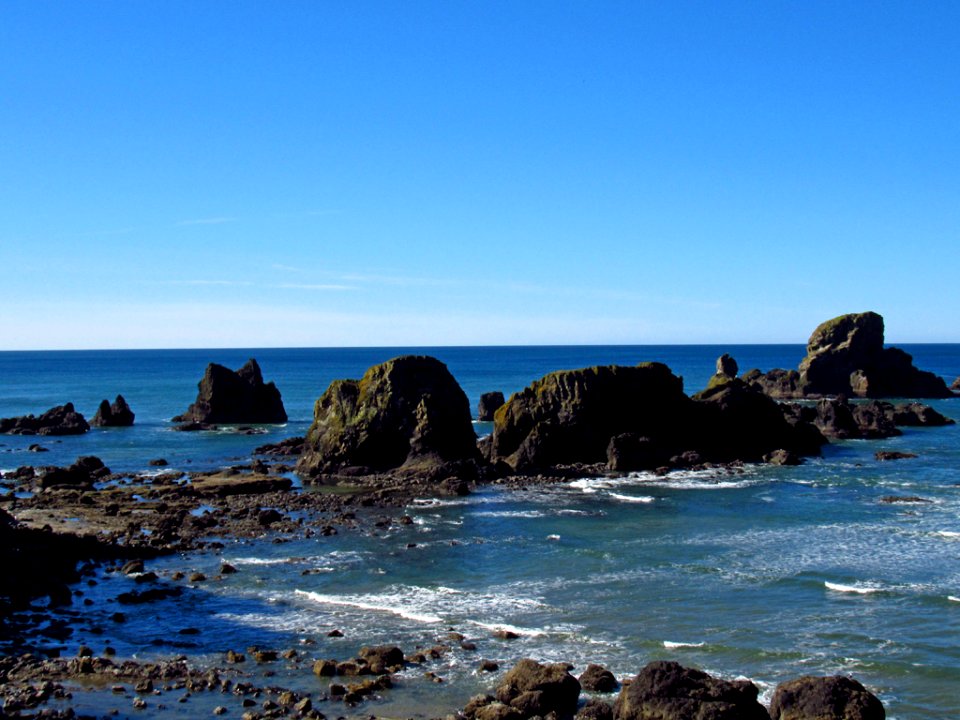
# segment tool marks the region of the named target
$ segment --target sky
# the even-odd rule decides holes
[[[723,343],[804,343],[818,322],[845,313],[872,310],[885,316],[888,342],[960,342],[960,4],[952,2],[761,2],[331,1],[1,0],[0,25],[0,349]]]

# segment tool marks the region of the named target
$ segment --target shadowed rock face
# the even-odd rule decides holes
[[[445,365],[435,358],[423,356],[403,356],[370,368],[360,380],[340,380],[333,382],[315,404],[314,421],[307,434],[297,471],[309,476],[342,472],[379,472],[400,469],[430,471],[443,469],[445,465],[475,461],[479,458],[468,399]]]
[[[132,426],[134,423],[135,416],[122,395],[118,395],[112,405],[105,398],[101,403],[90,424],[95,427],[115,427]]]
[[[607,463],[609,468],[620,471],[650,469],[667,463],[671,458],[691,450],[704,461],[759,460],[776,449],[792,450],[802,454],[817,454],[824,441],[821,435],[807,423],[788,422],[777,402],[738,379],[720,375],[708,390],[689,398],[683,392],[682,380],[660,363],[645,363],[635,367],[609,366],[551,373],[514,396],[496,412],[490,457],[521,471],[574,463]]]
[[[878,313],[867,312],[840,316],[819,325],[809,338],[806,355],[796,371],[773,370],[765,374],[753,369],[742,378],[776,398],[820,397],[843,394],[869,398],[906,397],[941,398],[953,395],[942,378],[932,373],[916,369],[911,356],[899,348],[884,348],[884,320]]]
[[[683,667],[677,662],[658,661],[648,664],[620,693],[614,707],[614,719],[622,720],[771,720],[766,710],[757,700],[758,688],[749,681],[724,681],[697,670]]]
[[[279,391],[273,383],[264,384],[259,364],[252,358],[243,367],[234,372],[223,366],[213,363],[209,364],[198,386],[198,397],[185,413],[173,418],[174,422],[209,424],[274,423],[286,423],[287,417]]]
[[[880,700],[852,678],[841,676],[820,677],[806,676],[801,678],[782,683],[776,688],[770,708],[770,717],[774,720],[806,720],[811,717],[820,720],[885,720],[885,711]]]

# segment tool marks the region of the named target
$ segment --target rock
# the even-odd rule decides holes
[[[960,392],[960,377],[957,377],[953,382],[950,387],[951,389],[952,390],[956,392]]]
[[[595,698],[590,698],[575,716],[575,720],[614,720],[613,708],[610,704]]]
[[[255,448],[253,455],[278,456],[299,456],[302,452],[305,438],[298,436],[281,441],[281,442],[263,445]]]
[[[505,400],[503,393],[498,391],[484,393],[481,395],[478,407],[478,421],[487,422],[493,421],[496,410],[504,404]]]
[[[144,573],[144,562],[138,558],[127,562],[121,568],[121,572],[124,574]]]
[[[719,376],[731,379],[736,378],[739,370],[736,360],[730,355],[725,353],[719,357],[716,363],[716,375]]]
[[[231,564],[225,562],[221,564],[219,572],[220,575],[234,574],[238,572],[237,568]]]
[[[619,684],[612,672],[599,665],[593,664],[589,664],[583,673],[579,676],[579,681],[583,690],[594,692],[608,693],[613,691],[617,688]]]
[[[109,475],[110,471],[99,458],[92,456],[79,457],[71,466],[65,468],[59,467],[47,467],[40,476],[38,483],[42,489],[58,486],[91,487],[95,481]]]
[[[531,659],[522,659],[507,673],[496,690],[496,700],[520,711],[522,717],[544,716],[553,711],[559,716],[566,717],[575,715],[581,687],[579,681],[568,672],[566,665],[562,663],[543,665]]]
[[[758,369],[753,369],[743,374],[741,379],[748,384],[774,399],[791,399],[802,397],[804,393],[801,388],[800,372],[793,370],[773,369],[764,374]]]
[[[925,504],[932,503],[932,501],[918,496],[883,496],[880,500],[880,502],[888,504]]]
[[[399,647],[388,645],[382,645],[371,647],[362,647],[358,653],[358,657],[366,662],[371,672],[378,675],[398,669],[404,665],[404,653]]]
[[[480,662],[480,668],[479,668],[481,672],[496,672],[499,668],[499,664],[491,660],[485,659]]]
[[[897,426],[919,426],[930,427],[943,426],[955,424],[954,420],[943,415],[930,406],[915,402],[898,404],[891,406],[887,403],[882,403],[888,415]]]
[[[764,462],[775,465],[786,466],[793,466],[801,464],[802,460],[800,456],[788,450],[778,449],[770,453],[766,454],[763,458]]]
[[[361,380],[341,380],[333,382],[315,405],[314,420],[308,432],[297,468],[297,473],[315,478],[321,475],[342,472],[365,473],[404,470],[439,480],[457,474],[466,466],[475,465],[479,458],[467,397],[444,364],[430,356],[402,356],[368,369]]]
[[[93,427],[115,427],[132,426],[134,423],[135,415],[130,408],[122,395],[118,395],[112,404],[104,398],[90,423]]]
[[[148,465],[152,467],[165,467],[169,465],[168,461],[163,458],[155,458],[157,459],[152,459],[148,461]]]
[[[0,418],[0,434],[37,435],[78,435],[89,431],[89,425],[81,413],[76,412],[72,402],[64,405],[54,407],[37,417],[30,415],[8,418]]]
[[[720,720],[771,720],[766,710],[757,700],[759,690],[749,681],[726,681],[715,678],[701,671],[683,667],[679,663],[667,661],[650,662],[628,685],[623,686],[614,707],[614,717],[618,720]]]
[[[283,520],[284,516],[277,510],[273,508],[269,508],[260,511],[258,515],[258,524],[264,527],[268,527]]]
[[[775,690],[771,704],[769,716],[772,720],[883,720],[886,713],[880,700],[852,678],[841,676],[818,677],[806,676],[801,678],[782,683]]]
[[[204,425],[221,424],[268,423],[285,423],[287,418],[280,393],[273,383],[264,384],[259,364],[251,358],[243,367],[235,371],[214,363],[208,365],[198,387],[197,399],[184,414],[172,418],[174,422]]]
[[[612,436],[607,448],[607,466],[611,471],[626,472],[653,469],[664,464],[667,460],[663,450],[659,449],[651,438],[634,433],[624,433]]]
[[[886,461],[917,458],[919,456],[913,453],[896,451],[877,451],[875,454],[875,458],[879,461]]]

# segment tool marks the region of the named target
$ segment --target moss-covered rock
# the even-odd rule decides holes
[[[358,380],[335,380],[315,404],[314,421],[306,435],[303,452],[297,466],[298,473],[311,477],[342,473],[358,474],[382,472],[401,469],[424,474],[449,472],[456,474],[456,464],[474,463],[479,456],[467,397],[445,365],[435,358],[424,356],[402,356],[372,367]]]

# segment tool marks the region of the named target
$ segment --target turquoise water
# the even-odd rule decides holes
[[[672,658],[727,677],[748,676],[768,694],[778,682],[805,674],[848,673],[878,692],[893,719],[960,717],[960,452],[960,429],[954,427],[906,430],[898,439],[836,443],[820,458],[795,468],[748,467],[742,473],[704,472],[657,478],[643,473],[614,481],[584,480],[524,492],[487,488],[464,499],[415,502],[405,510],[416,522],[366,535],[353,532],[277,545],[268,539],[228,544],[222,553],[164,558],[150,566],[160,572],[195,568],[213,575],[224,559],[241,571],[182,598],[152,604],[120,627],[105,619],[116,608],[96,602],[88,623],[107,628],[107,636],[79,634],[70,643],[112,644],[124,655],[155,657],[184,652],[202,662],[232,647],[302,647],[312,657],[345,657],[372,641],[431,647],[453,627],[478,644],[476,653],[455,649],[429,668],[447,680],[440,687],[422,679],[423,669],[410,668],[376,706],[358,707],[357,715],[429,717],[445,713],[496,680],[475,670],[482,656],[507,666],[523,656],[574,663],[579,673],[588,662],[604,663],[620,676],[632,675],[651,659]],[[138,416],[136,427],[41,442],[52,450],[41,457],[23,451],[30,438],[0,437],[0,467],[72,461],[79,454],[98,454],[113,469],[145,469],[147,459],[163,456],[186,469],[244,460],[264,436],[171,433],[166,419],[187,407],[207,361],[238,367],[252,355],[280,388],[292,421],[270,431],[272,440],[304,431],[314,401],[332,378],[359,376],[368,365],[399,353],[384,350],[274,350],[0,354],[0,416],[40,411],[69,399],[90,415],[101,398],[123,393]],[[719,352],[731,352],[743,368],[796,367],[802,346],[685,347],[473,348],[430,350],[448,364],[475,406],[481,391],[515,391],[549,370],[612,362],[664,361],[685,378],[688,393],[704,387]],[[918,365],[952,379],[960,374],[960,346],[908,346]],[[318,682],[307,669],[278,669],[277,683],[317,691]],[[202,629],[187,649],[152,645],[189,625]],[[133,581],[114,577],[87,591],[92,599],[112,597]],[[872,456],[878,448],[917,452],[916,460],[880,463]],[[931,403],[948,415],[960,419],[960,399]],[[491,636],[496,627],[513,628],[521,637],[508,642]],[[891,495],[922,497],[923,503],[883,503]],[[343,631],[344,638],[327,638],[333,627]],[[79,696],[77,707],[97,700]]]

